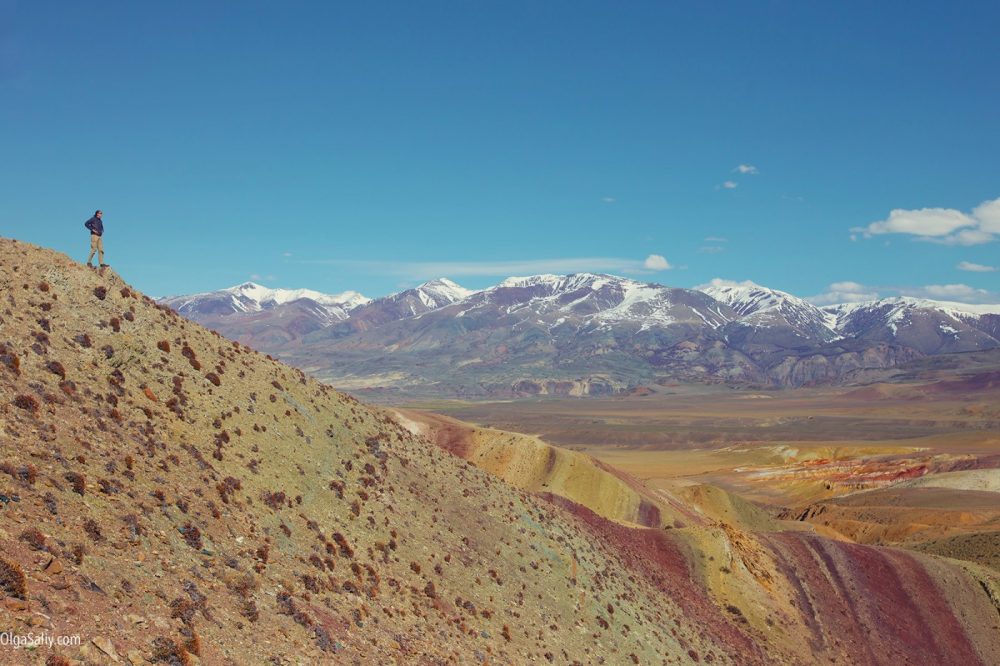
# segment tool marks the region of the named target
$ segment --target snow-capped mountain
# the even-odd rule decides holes
[[[464,309],[472,313],[494,307],[499,314],[518,316],[528,314],[545,320],[554,319],[557,325],[573,320],[586,327],[597,328],[623,324],[635,325],[644,330],[657,326],[668,326],[676,324],[692,324],[716,329],[731,321],[732,314],[697,292],[601,274],[580,273],[566,276],[544,275],[508,278],[492,288],[484,290],[466,301]],[[467,312],[459,311],[456,316],[465,316]]]
[[[375,328],[392,322],[417,316],[461,301],[476,293],[461,286],[446,278],[440,278],[400,292],[372,300],[354,309],[349,317],[323,333],[323,338],[339,338]]]
[[[435,309],[464,299],[477,292],[465,288],[447,278],[443,277],[425,283],[412,290],[417,298],[429,309]]]
[[[730,324],[729,337],[733,339],[738,338],[748,342],[752,339],[765,344],[773,344],[779,335],[785,344],[795,344],[795,338],[799,342],[818,341],[827,342],[838,337],[829,316],[813,304],[785,292],[767,288],[748,281],[736,284],[717,281],[698,289],[731,307],[737,315],[737,320]]]
[[[568,386],[581,393],[611,391],[644,382],[698,381],[790,385],[843,380],[867,371],[894,367],[924,355],[1000,348],[1000,306],[979,306],[900,298],[819,308],[791,294],[750,283],[714,283],[692,291],[608,275],[584,273],[569,275],[539,275],[507,278],[495,286],[474,292],[444,278],[371,301],[353,291],[331,296],[305,290],[273,290],[251,283],[218,292],[164,300],[183,314],[342,385],[365,386],[381,383],[469,395],[549,391]]]
[[[371,301],[356,291],[348,291],[338,294],[329,294],[307,289],[271,289],[252,282],[248,282],[230,288],[186,296],[162,298],[159,302],[171,307],[184,316],[216,330],[227,337],[264,349],[276,350],[280,346],[347,319],[352,311]]]
[[[978,305],[937,301],[907,297],[895,297],[866,302],[827,306],[822,309],[830,316],[837,331],[842,336],[871,341],[896,343],[915,349],[925,354],[936,354],[978,350],[997,346],[1000,329],[1000,305]]]
[[[204,315],[222,316],[238,313],[253,313],[258,312],[296,301],[306,299],[322,307],[331,319],[344,319],[351,310],[372,300],[355,291],[348,291],[338,294],[328,294],[308,289],[271,289],[253,282],[247,282],[230,288],[186,296],[165,297],[159,300],[185,316]]]

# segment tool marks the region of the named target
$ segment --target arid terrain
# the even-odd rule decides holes
[[[79,646],[0,646],[2,664],[643,664],[1000,663],[1000,574],[979,544],[996,520],[990,451],[996,451],[997,401],[956,396],[932,399],[934,414],[915,416],[903,399],[816,393],[774,398],[656,392],[619,400],[435,405],[481,427],[422,410],[375,408],[186,320],[137,292],[110,270],[95,272],[54,252],[0,239],[0,630],[10,636],[80,636]],[[911,544],[891,530],[913,513],[939,511],[957,512]],[[855,490],[886,493],[893,511],[860,514]],[[940,485],[892,485],[896,479],[932,479],[913,470],[918,464],[942,473]]]
[[[877,383],[861,387],[761,392],[680,386],[597,400],[546,400],[476,403],[426,403],[421,407],[500,430],[534,433],[542,440],[601,461],[638,479],[649,491],[683,492],[696,486],[723,489],[779,518],[806,521],[826,534],[845,541],[896,546],[987,564],[997,570],[1000,558],[1000,355],[990,351],[952,364],[931,363],[900,383]]]

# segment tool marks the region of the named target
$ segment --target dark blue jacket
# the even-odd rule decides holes
[[[101,219],[96,216],[94,216],[86,222],[84,226],[93,234],[99,236],[103,236],[103,224]]]

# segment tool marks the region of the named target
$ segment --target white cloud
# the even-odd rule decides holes
[[[944,285],[928,285],[920,287],[898,289],[901,295],[914,297],[965,302],[986,302],[991,295],[987,290],[975,288],[964,284],[948,284]]]
[[[734,189],[738,187],[738,183],[732,180],[728,180],[723,182],[720,187],[724,189]]]
[[[604,203],[608,203],[608,204],[617,202],[615,201],[617,200],[613,197],[603,197],[602,200]]]
[[[701,290],[710,287],[757,287],[761,286],[751,280],[746,280],[741,282],[722,278],[714,278],[706,283],[693,287],[697,290]]]
[[[340,259],[318,260],[305,260],[298,262],[303,264],[340,266],[354,271],[392,276],[413,281],[420,281],[447,276],[453,278],[464,276],[508,277],[513,275],[564,274],[591,272],[619,274],[647,274],[652,271],[673,269],[665,258],[658,255],[650,255],[644,260],[610,257],[559,258],[551,259],[480,261],[404,262],[370,260],[346,260]]]
[[[287,258],[293,256],[293,253],[288,251],[282,253],[282,256]]]
[[[933,241],[948,245],[957,245],[968,246],[988,243],[995,239],[994,234],[980,229],[965,229],[951,236],[938,240]]]
[[[927,237],[939,237],[946,236],[964,227],[969,227],[975,225],[975,220],[968,215],[956,210],[939,208],[925,208],[917,210],[896,209],[891,211],[887,219],[873,223],[861,231],[873,235],[892,233],[904,233]]]
[[[985,202],[976,207],[972,213],[973,217],[980,222],[980,230],[989,233],[996,234],[1000,234],[1000,198],[994,200]]]
[[[741,174],[750,175],[758,175],[759,171],[757,167],[752,165],[744,164],[739,164],[733,171]]]
[[[643,265],[647,270],[658,271],[669,270],[673,267],[669,263],[662,255],[650,254],[645,260]]]
[[[713,236],[709,236],[702,239],[706,242],[728,242],[728,239],[724,237]]]
[[[879,293],[874,288],[852,281],[843,281],[830,284],[824,293],[804,298],[809,302],[817,306],[874,300],[879,298]]]
[[[983,202],[970,213],[948,208],[898,209],[892,210],[886,219],[874,222],[864,227],[855,227],[851,229],[853,240],[858,233],[867,238],[877,235],[888,234],[906,234],[914,236],[919,240],[949,245],[978,245],[996,240],[1000,233],[1000,199]]]
[[[824,293],[804,299],[818,306],[846,303],[870,301],[887,296],[901,296],[975,304],[1000,302],[1000,294],[962,284],[929,285],[919,286],[873,286],[851,281],[844,281],[831,284]]]
[[[956,266],[957,269],[969,272],[995,272],[999,269],[993,266],[986,265],[965,261],[961,261]]]

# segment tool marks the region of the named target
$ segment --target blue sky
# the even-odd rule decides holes
[[[604,271],[676,286],[693,286],[717,278],[752,281],[823,301],[849,294],[916,294],[964,300],[1000,300],[1000,204],[1000,119],[996,3],[756,3],[540,1],[58,3],[0,1],[0,200],[5,204],[0,234],[60,249],[83,261],[88,247],[83,222],[98,206],[105,211],[107,259],[132,283],[152,295],[190,293],[256,280],[268,286],[385,294],[443,272],[466,287],[483,287],[511,273]]]

